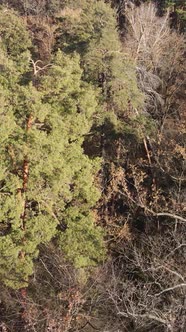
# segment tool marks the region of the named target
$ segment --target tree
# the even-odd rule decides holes
[[[29,52],[21,45],[22,39],[13,41],[11,45],[12,53],[12,59],[7,57],[8,48],[5,30],[5,38],[1,40],[5,52],[1,51],[2,68],[1,79],[2,84],[1,93],[3,104],[1,115],[3,119],[2,125],[1,148],[1,201],[2,207],[1,222],[2,228],[0,249],[1,253],[1,278],[7,285],[17,288],[26,286],[33,269],[33,260],[38,256],[38,244],[49,242],[57,234],[65,241],[61,245],[68,254],[70,258],[78,263],[78,257],[83,260],[83,266],[92,261],[102,259],[103,253],[99,228],[95,231],[91,210],[99,196],[98,190],[93,186],[94,176],[98,169],[99,162],[90,160],[84,154],[81,146],[85,135],[89,130],[92,122],[92,116],[95,111],[96,104],[94,91],[90,85],[81,82],[81,70],[79,66],[79,57],[64,56],[60,51],[54,57],[50,66],[36,67],[42,70],[31,73],[28,58],[23,62],[24,51],[28,57]],[[70,250],[71,242],[76,236],[77,226],[82,234],[82,241],[75,255]],[[81,225],[85,225],[90,231],[89,238],[86,234]],[[87,253],[85,243],[87,239],[91,244]],[[8,13],[14,22],[16,17],[13,12]],[[24,30],[24,26],[18,25],[19,29]],[[66,229],[66,235],[60,235]],[[22,37],[22,33],[16,35]]]
[[[34,278],[31,280],[27,289],[27,295],[24,300],[24,306],[25,310],[22,314],[22,301],[18,290],[9,290],[8,288],[1,284],[1,306],[0,311],[1,315],[0,322],[0,326],[6,327],[8,331],[19,331],[30,332],[34,330],[38,330],[43,332],[55,330],[70,331],[71,327],[79,326],[79,321],[84,303],[82,282],[80,280],[80,273],[69,261],[65,260],[64,255],[55,245],[50,244],[46,246],[42,245],[40,248],[40,252],[39,257],[35,263],[34,274]],[[7,310],[3,310],[3,305],[7,307]]]
[[[51,16],[55,15],[53,14],[60,9],[62,5],[59,0],[1,0],[0,3],[6,6],[8,5],[10,7],[17,11],[22,15],[31,16],[31,15],[39,17],[47,15]]]
[[[134,7],[129,10],[127,15],[132,29],[126,39],[125,44],[127,48],[131,49],[131,53],[135,59],[138,73],[139,86],[145,95],[145,100],[144,109],[145,113],[150,115],[158,124],[160,139],[164,137],[167,139],[167,135],[176,141],[174,145],[179,145],[181,149],[183,147],[182,124],[184,121],[184,68],[185,64],[184,55],[184,40],[183,36],[171,30],[169,25],[170,20],[168,11],[164,16],[160,18],[156,16],[156,7],[151,3],[142,5],[137,9]],[[170,165],[168,160],[172,160],[171,155],[166,156],[167,170],[176,169]],[[180,125],[179,136],[173,134],[177,132],[174,122],[179,118],[179,122],[176,126]],[[165,145],[162,141],[162,150]],[[167,143],[165,148],[168,149]]]
[[[149,329],[155,331],[184,331],[186,322],[184,317],[185,307],[185,293],[186,289],[185,276],[185,271],[182,260],[185,252],[185,243],[182,234],[185,227],[184,225],[180,225],[176,235],[174,232],[174,227],[169,223],[165,232],[154,235],[141,235],[136,243],[123,243],[116,249],[118,252],[118,258],[113,261],[107,273],[112,274],[110,285],[106,286],[108,297],[107,304],[111,301],[110,308],[120,321],[120,326],[127,330],[127,328],[134,331],[149,331]]]
[[[88,1],[81,1],[77,2],[71,1],[64,9],[60,18],[61,26],[59,30],[58,45],[66,52],[76,51],[80,53],[82,57],[81,62],[84,73],[84,79],[101,88],[102,101],[108,103],[110,110],[118,108],[123,111],[128,107],[128,100],[136,107],[141,101],[141,96],[137,88],[135,72],[135,69],[127,56],[123,53],[116,25],[117,25],[115,12],[110,6],[102,1],[96,2],[90,0],[91,8]]]
[[[167,12],[165,16],[161,17],[157,17],[157,11],[156,6],[152,3],[144,4],[139,7],[133,6],[127,10],[126,15],[129,22],[129,29],[131,29],[132,40],[128,36],[128,39],[132,41],[131,50],[133,52],[135,52],[134,58],[142,65],[145,63],[149,68],[155,68],[159,60],[162,55],[163,48],[163,44],[167,37],[170,33],[169,22],[169,13]]]

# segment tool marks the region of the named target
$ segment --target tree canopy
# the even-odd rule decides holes
[[[47,70],[40,75],[33,72],[31,65],[31,55],[27,46],[22,46],[27,39],[30,47],[30,42],[25,28],[20,23],[17,28],[19,32],[8,47],[7,36],[10,27],[10,23],[19,20],[13,12],[7,12],[10,17],[8,28],[2,36],[2,45],[7,48],[1,51],[3,70],[1,74],[2,87],[1,96],[3,102],[1,112],[2,121],[1,150],[1,200],[2,206],[1,223],[3,227],[1,242],[1,274],[6,284],[17,287],[27,284],[28,276],[32,274],[33,260],[38,254],[38,244],[46,243],[56,236],[64,251],[68,252],[68,256],[80,264],[87,265],[86,260],[95,259],[99,261],[102,257],[101,233],[98,228],[94,232],[94,225],[90,209],[99,197],[98,189],[92,184],[100,163],[96,160],[90,160],[84,154],[81,146],[85,135],[89,132],[97,103],[94,88],[90,85],[81,81],[82,72],[79,65],[79,56],[65,56],[61,51],[57,52]],[[83,227],[89,230],[88,235],[83,230],[81,238],[81,244],[74,251],[71,245],[76,239],[78,229]],[[61,235],[60,228],[67,228],[65,233]],[[86,247],[86,240],[91,242],[88,250]],[[12,56],[7,56],[10,51]],[[76,251],[77,257],[73,256]],[[9,262],[7,267],[7,257]]]
[[[0,295],[0,329],[4,332],[66,332],[95,330],[113,332],[182,332],[186,330],[185,311],[185,227],[186,223],[185,204],[185,47],[185,5],[183,1],[133,0],[1,0],[0,5]]]

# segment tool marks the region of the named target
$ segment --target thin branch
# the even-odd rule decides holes
[[[140,207],[145,209],[145,210],[153,215],[158,217],[161,216],[166,216],[172,218],[177,219],[181,221],[186,222],[186,219],[173,213],[163,212],[156,213],[156,212],[150,209],[142,203],[143,204],[141,204],[136,201],[131,197],[125,193],[119,190],[117,191],[122,195],[126,197],[136,205]]]
[[[165,289],[162,291],[154,295],[157,297],[167,292],[174,290],[178,288],[186,287],[186,283],[182,283],[177,285],[176,285],[172,287]]]
[[[138,317],[141,318],[145,318],[157,321],[165,325],[167,325],[167,321],[159,317],[155,316],[151,314],[139,314],[131,313],[127,311],[127,313],[123,312],[118,312],[118,315],[121,315],[126,317],[127,315],[130,316],[138,318]]]
[[[186,246],[186,243],[183,243],[181,244],[171,251],[165,258],[166,259],[170,256],[177,250],[181,248]]]
[[[183,276],[179,273],[176,271],[172,270],[165,266],[162,266],[162,268],[175,275],[179,278],[184,282],[185,282],[185,280]]]
[[[159,31],[155,41],[152,46],[153,49],[154,47],[160,39],[162,39],[163,36],[161,34],[164,28],[166,28],[166,24],[168,27],[169,14],[169,10],[168,10],[163,23]]]
[[[40,260],[43,265],[45,269],[51,277],[55,280],[54,276],[52,274],[48,269],[46,265],[40,257]]]
[[[160,212],[162,213],[156,213],[156,216],[167,216],[172,218],[177,219],[181,221],[186,222],[186,219],[180,216],[170,213],[164,212]]]
[[[44,70],[49,67],[53,65],[52,64],[48,64],[42,67],[38,66],[39,61],[41,63],[43,62],[40,60],[36,60],[38,61],[34,62],[33,59],[30,59],[31,62],[33,66],[34,75],[35,77],[38,73],[40,71]]]
[[[146,138],[144,138],[143,141],[147,156],[148,157],[149,165],[152,166],[152,164],[149,150],[147,144]]]
[[[100,331],[100,329],[96,327],[93,326],[92,323],[91,324],[88,320],[81,328],[80,326],[80,330],[84,329],[87,325],[88,325],[95,330]]]
[[[185,282],[185,280],[183,276],[179,273],[176,271],[169,269],[167,266],[161,265],[155,268],[149,268],[145,270],[145,272],[148,271],[157,271],[161,269],[164,269],[169,272],[175,275],[179,278],[184,282]]]

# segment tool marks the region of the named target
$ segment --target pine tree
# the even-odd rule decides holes
[[[46,243],[55,237],[69,257],[79,266],[78,256],[81,250],[82,263],[102,259],[103,255],[102,236],[99,228],[95,229],[92,219],[91,208],[99,197],[99,193],[93,184],[95,174],[99,167],[99,162],[87,159],[89,158],[83,154],[82,143],[92,124],[92,117],[96,107],[95,92],[91,86],[82,82],[78,56],[66,56],[60,51],[55,55],[50,66],[43,70],[41,75],[33,73],[29,61],[30,53],[28,49],[30,45],[29,37],[24,27],[12,11],[7,11],[13,25],[4,26],[0,59],[0,65],[2,69],[0,77],[1,87],[0,95],[1,101],[1,116],[0,187],[1,210],[0,225],[0,278],[7,285],[14,288],[27,287],[29,277],[33,270],[33,261],[38,255],[38,246],[42,243]],[[12,37],[9,45],[6,36],[13,33],[15,19],[19,22],[15,40]],[[71,242],[78,242],[77,236],[81,234],[81,244],[75,253]],[[27,48],[21,44],[28,39]],[[86,248],[86,241],[90,243],[88,252]],[[90,235],[86,234],[86,230],[90,231]]]
[[[62,16],[58,19],[62,21],[59,35],[58,46],[66,52],[77,51],[81,56],[81,64],[84,71],[84,79],[101,88],[101,102],[106,102],[108,105],[107,109],[116,113],[125,111],[128,107],[128,101],[134,107],[141,105],[143,99],[138,89],[137,84],[135,68],[129,57],[122,48],[117,29],[117,21],[115,12],[110,6],[103,1],[82,0],[80,1],[73,1],[69,2],[62,12]]]

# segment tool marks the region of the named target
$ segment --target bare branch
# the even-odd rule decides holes
[[[178,246],[173,250],[165,257],[166,259],[176,251],[181,248],[186,246],[186,243],[183,243]]]
[[[163,290],[160,292],[154,295],[156,296],[156,297],[161,295],[167,292],[174,290],[178,288],[186,287],[186,283],[181,283],[183,284],[174,285],[176,286],[170,287],[168,288]]]
[[[43,265],[45,269],[51,277],[55,280],[54,276],[52,274],[48,269],[46,265],[42,259],[40,257],[40,260]]]
[[[148,319],[157,321],[165,325],[167,325],[167,321],[161,318],[151,314],[138,314],[127,312],[128,313],[122,312],[118,312],[118,315],[121,315],[126,317],[127,315],[138,318],[146,318]]]
[[[181,221],[186,222],[186,219],[173,213],[163,212],[156,213],[156,212],[151,209],[150,209],[142,203],[140,202],[138,202],[128,195],[120,190],[117,191],[122,195],[123,195],[133,202],[136,205],[140,207],[145,209],[145,210],[153,215],[158,217],[159,216],[165,216],[180,220]]]
[[[156,216],[167,216],[172,218],[177,219],[181,221],[186,222],[186,219],[182,217],[171,213],[166,212],[162,212],[160,213],[156,213]]]
[[[52,64],[48,64],[42,67],[38,66],[38,63],[42,63],[42,61],[40,60],[38,60],[34,62],[33,59],[30,59],[31,62],[33,66],[34,77],[35,76],[37,75],[39,71],[42,71],[51,66],[52,66]]]
[[[179,278],[184,282],[185,282],[185,280],[183,276],[179,273],[176,271],[172,270],[166,266],[164,265],[160,265],[160,266],[153,268],[146,269],[145,272],[150,270],[151,271],[157,271],[161,269],[163,269],[175,275]]]
[[[165,266],[162,266],[162,268],[175,275],[179,278],[184,282],[186,280],[184,278],[181,274],[176,271],[172,270]]]

